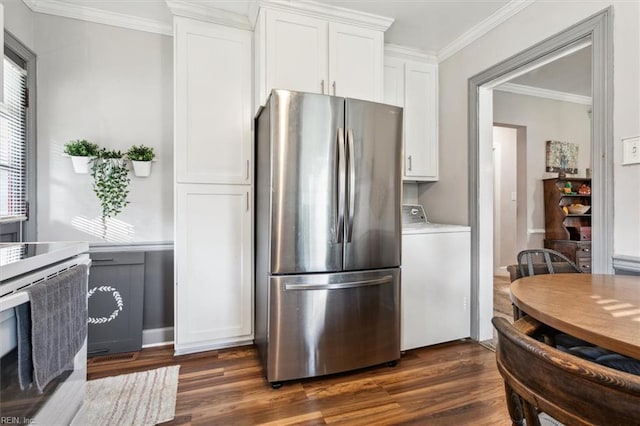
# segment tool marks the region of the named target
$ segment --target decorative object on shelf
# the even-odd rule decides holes
[[[126,155],[133,165],[134,174],[138,177],[146,177],[150,175],[151,169],[151,163],[155,156],[154,149],[143,145],[138,146],[134,145],[127,151]]]
[[[128,186],[130,182],[128,174],[128,168],[121,152],[119,151],[102,149],[97,157],[92,160],[91,171],[91,175],[94,179],[93,190],[100,201],[102,209],[103,237],[106,237],[106,219],[118,215],[128,203],[127,197],[129,192]]]
[[[570,214],[577,214],[581,215],[586,213],[590,208],[591,206],[579,204],[572,204],[567,207]]]
[[[589,185],[582,183],[578,189],[578,194],[583,195],[591,195],[591,189]]]
[[[565,176],[565,174],[577,174],[578,170],[577,166],[579,145],[573,143],[554,141],[546,141],[546,172],[558,172],[561,178]]]
[[[574,193],[573,190],[573,184],[572,186],[571,182],[567,181],[562,189],[564,194],[565,194],[569,195]]]
[[[88,174],[89,172],[90,161],[98,155],[99,151],[99,146],[86,140],[81,140],[72,140],[65,144],[64,152],[70,156],[76,174]]]

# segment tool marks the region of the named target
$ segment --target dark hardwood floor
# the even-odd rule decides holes
[[[282,389],[274,390],[264,379],[255,348],[248,346],[174,357],[172,347],[145,349],[131,360],[100,358],[91,359],[88,366],[88,378],[93,379],[177,364],[181,365],[179,379],[175,419],[162,425],[318,425],[329,424],[354,425],[509,425],[502,380],[496,368],[495,353],[478,344],[470,341],[460,341],[407,351],[396,367],[378,366],[349,373],[283,383]]]

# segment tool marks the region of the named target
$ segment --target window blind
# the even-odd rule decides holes
[[[8,115],[0,117],[0,222],[18,221],[27,220],[26,197],[26,124],[27,90],[27,79],[26,71],[8,58],[4,56],[4,100]]]

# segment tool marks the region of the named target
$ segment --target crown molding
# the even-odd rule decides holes
[[[253,30],[253,26],[247,16],[241,15],[207,6],[201,3],[195,3],[182,0],[165,0],[168,7],[173,15],[205,21],[246,30]]]
[[[407,60],[411,60],[430,63],[433,64],[437,64],[438,60],[437,56],[433,53],[426,52],[418,49],[387,43],[384,46],[384,53],[389,56]]]
[[[56,0],[22,0],[33,12],[35,12],[47,14],[97,23],[147,32],[165,35],[173,35],[172,25],[162,21],[144,18],[113,12],[103,10],[90,7],[67,3]]]
[[[539,88],[523,85],[511,83],[506,83],[494,88],[495,90],[517,94],[532,96],[549,99],[585,105],[592,105],[592,97],[588,96],[584,96],[563,92]]]
[[[511,1],[484,20],[460,36],[451,43],[437,52],[438,61],[441,62],[445,60],[498,26],[535,2],[537,0],[511,0]]]
[[[313,17],[362,27],[385,32],[395,19],[377,15],[353,10],[308,0],[296,0],[295,2],[290,0],[259,0],[258,3],[259,8],[263,8],[297,13]]]

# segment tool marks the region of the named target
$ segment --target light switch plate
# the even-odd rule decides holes
[[[630,138],[622,139],[623,147],[623,158],[622,165],[640,164],[640,136]]]

